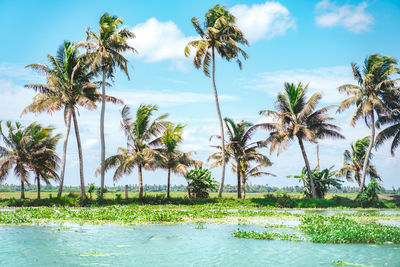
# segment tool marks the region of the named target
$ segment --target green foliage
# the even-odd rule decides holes
[[[208,169],[204,169],[201,167],[190,170],[189,172],[186,176],[186,178],[189,182],[188,187],[191,193],[191,197],[198,198],[207,198],[209,195],[209,191],[214,190],[217,188],[217,184],[215,180],[211,177],[211,173]]]
[[[237,229],[233,234],[234,237],[240,238],[253,239],[274,240],[278,239],[279,240],[300,241],[302,240],[298,235],[294,234],[283,233],[271,232],[267,232],[247,231],[243,231],[239,229]]]
[[[380,244],[390,242],[398,244],[400,243],[400,228],[395,226],[388,226],[375,223],[363,223],[357,222],[344,216],[331,216],[314,215],[302,217],[300,228],[304,233],[309,235],[310,241],[318,243],[375,243]]]
[[[94,184],[90,184],[89,189],[88,187],[88,192],[90,196],[90,199],[92,199],[92,193],[94,192],[95,188]]]
[[[333,187],[340,189],[342,181],[335,177],[336,171],[332,171],[333,167],[323,169],[319,171],[317,168],[312,169],[312,175],[314,182],[316,193],[318,198],[323,199],[330,188]],[[297,176],[293,175],[287,176],[289,177],[301,179],[305,185],[304,191],[303,192],[306,197],[312,197],[311,189],[311,185],[307,169],[305,166],[302,170],[302,174]]]
[[[361,203],[363,207],[371,206],[377,203],[378,201],[378,193],[382,188],[379,184],[376,179],[371,179],[371,181],[369,184],[362,193],[357,196],[357,200]]]

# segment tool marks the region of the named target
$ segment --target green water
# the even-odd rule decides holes
[[[34,226],[0,226],[0,266],[332,266],[331,263],[339,260],[360,265],[354,266],[400,266],[400,245],[382,245],[348,244],[341,245],[327,244],[317,244],[305,242],[274,241],[239,239],[232,237],[232,233],[238,228],[245,230],[271,231],[260,226],[254,225],[204,225],[205,229],[195,229],[195,225],[184,225],[121,226],[111,225],[94,225]],[[297,230],[279,230],[292,232]]]

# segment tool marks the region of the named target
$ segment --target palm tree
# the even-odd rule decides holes
[[[232,168],[234,172],[239,172],[242,180],[242,185],[243,199],[247,198],[246,197],[246,186],[247,182],[250,177],[259,177],[267,175],[276,176],[276,175],[268,172],[262,171],[262,169],[271,166],[272,162],[264,155],[256,150],[252,150],[254,151],[249,152],[239,161],[240,165],[237,165],[232,164]],[[256,166],[252,166],[252,162],[256,162]],[[239,166],[239,171],[237,167],[237,166]]]
[[[365,159],[367,149],[370,142],[370,137],[368,136],[358,140],[354,143],[351,144],[351,150],[345,150],[344,155],[344,161],[343,166],[337,173],[338,177],[339,176],[345,177],[349,181],[353,181],[353,178],[357,182],[360,187],[361,181],[361,176]],[[380,179],[377,173],[375,166],[370,164],[373,154],[371,153],[369,154],[367,174],[372,178]]]
[[[0,134],[6,146],[0,146],[0,181],[5,179],[12,168],[14,167],[14,173],[16,177],[20,179],[21,185],[21,199],[25,199],[24,190],[25,183],[29,185],[29,176],[28,172],[30,167],[29,164],[29,152],[26,148],[29,141],[29,127],[23,127],[20,123],[16,122],[15,125],[12,125],[11,121],[7,121],[6,125],[8,129],[8,133],[6,136],[3,132],[2,128],[2,124],[0,121]]]
[[[326,122],[334,119],[325,113],[334,106],[328,106],[315,110],[318,103],[322,96],[321,93],[314,93],[307,101],[306,94],[308,85],[304,86],[301,82],[297,86],[292,83],[284,83],[284,93],[279,93],[275,105],[277,111],[265,110],[259,112],[279,121],[275,123],[262,123],[263,127],[271,131],[269,136],[264,143],[270,143],[270,150],[271,154],[277,148],[278,156],[282,150],[286,148],[289,142],[296,138],[301,149],[311,186],[312,197],[316,198],[317,196],[313,179],[311,169],[305,149],[303,141],[315,142],[319,139],[330,138],[345,138],[339,133],[340,127]]]
[[[105,172],[105,149],[104,126],[105,104],[106,93],[105,88],[107,84],[106,79],[109,78],[114,78],[115,67],[120,68],[126,75],[130,79],[127,66],[128,61],[122,54],[130,51],[134,53],[136,50],[128,44],[128,40],[135,37],[133,33],[128,29],[126,28],[119,29],[119,25],[123,24],[123,19],[115,16],[111,16],[107,13],[105,13],[100,17],[99,26],[100,26],[98,34],[94,33],[88,28],[86,32],[87,34],[87,41],[81,41],[77,45],[86,47],[88,54],[92,61],[92,70],[93,72],[102,74],[102,101],[100,123],[101,153],[101,180],[100,195],[103,196]]]
[[[235,161],[236,166],[241,166],[244,164],[246,165],[248,161],[253,160],[260,162],[264,160],[271,165],[270,161],[265,157],[263,160],[263,155],[256,149],[260,147],[260,142],[251,142],[251,138],[252,138],[255,132],[262,125],[253,125],[252,123],[241,120],[239,123],[235,123],[231,118],[225,118],[226,133],[228,137],[228,141],[225,144],[226,151],[225,152],[225,162],[228,162],[230,158]],[[209,160],[213,159],[215,162],[210,166],[213,167],[219,166],[223,164],[222,157],[221,146],[213,146],[219,150],[219,151],[210,155]],[[238,172],[235,166],[233,168],[237,175],[237,186],[238,198],[241,198],[242,179],[246,177],[242,177],[241,167]],[[244,169],[245,173],[248,168],[247,168]],[[219,135],[217,138],[221,138]]]
[[[358,119],[363,118],[366,124],[371,130],[370,140],[364,161],[359,191],[362,193],[364,189],[365,179],[367,173],[369,156],[375,141],[375,112],[379,115],[384,113],[388,114],[388,111],[386,107],[392,100],[391,96],[393,96],[395,80],[391,80],[391,74],[398,70],[394,66],[398,63],[394,58],[390,57],[382,56],[378,54],[372,54],[365,58],[363,70],[361,71],[359,66],[355,63],[351,63],[354,79],[357,81],[358,85],[348,84],[343,85],[338,88],[339,92],[344,92],[351,97],[343,101],[336,111],[341,112],[347,109],[352,105],[356,105],[356,109],[353,115],[350,124],[354,127]]]
[[[197,33],[200,35],[201,39],[189,42],[185,48],[184,53],[187,58],[190,54],[190,48],[196,49],[195,55],[193,60],[194,66],[198,69],[202,67],[204,74],[209,77],[210,75],[210,64],[212,64],[212,72],[211,74],[217,111],[219,120],[222,152],[223,158],[225,157],[224,136],[224,127],[219,104],[218,95],[215,80],[215,51],[224,59],[228,61],[232,59],[236,60],[241,68],[242,65],[239,59],[239,53],[247,60],[248,56],[238,45],[239,44],[248,45],[248,42],[239,28],[235,24],[235,17],[223,6],[216,5],[205,14],[205,18],[204,27],[201,27],[197,18],[192,18],[192,23]],[[218,197],[221,197],[224,184],[225,172],[225,162],[222,162],[222,173],[220,186],[218,192]]]
[[[128,106],[124,106],[121,113],[122,117],[121,127],[127,137],[127,148],[119,148],[117,154],[110,157],[105,160],[106,171],[112,168],[116,168],[114,175],[114,180],[120,179],[123,175],[131,173],[136,166],[138,168],[139,188],[139,197],[143,197],[143,188],[142,169],[154,169],[157,165],[157,156],[158,152],[153,148],[161,144],[161,135],[167,126],[167,122],[163,121],[169,114],[164,114],[151,121],[151,117],[153,112],[158,110],[158,107],[154,105],[145,105],[141,104],[137,110],[135,119],[133,122],[130,113],[130,109]],[[101,166],[98,167],[96,174],[101,173]]]
[[[51,127],[42,127],[41,125],[33,123],[29,127],[29,138],[27,150],[29,151],[29,164],[35,175],[35,179],[37,183],[37,198],[40,199],[40,179],[44,180],[48,185],[50,179],[58,181],[59,177],[57,173],[57,169],[59,168],[59,162],[60,160],[55,151],[57,143],[61,136],[59,134],[52,136],[52,133],[55,129]]]
[[[160,167],[168,170],[167,183],[167,198],[171,197],[170,196],[170,180],[171,172],[185,176],[186,176],[188,172],[187,167],[197,165],[201,164],[200,163],[190,158],[193,152],[183,152],[177,149],[182,140],[182,133],[185,126],[180,124],[176,125],[169,123],[166,128],[161,137],[160,142],[163,147],[156,149],[159,153],[160,157],[159,158],[158,163]]]
[[[84,56],[80,55],[76,45],[70,42],[65,41],[58,50],[56,56],[48,55],[50,66],[43,64],[33,64],[26,66],[45,75],[47,79],[47,84],[28,84],[24,87],[32,88],[39,93],[34,97],[33,102],[24,109],[21,115],[31,112],[38,114],[44,112],[52,114],[56,111],[64,110],[64,119],[66,126],[66,131],[64,139],[59,191],[57,197],[61,197],[63,187],[65,171],[67,146],[71,124],[71,118],[72,116],[78,147],[78,151],[80,166],[80,175],[81,197],[86,198],[84,185],[83,162],[81,143],[76,113],[79,105],[90,110],[97,108],[96,102],[103,98],[97,91],[98,85],[92,81],[94,75],[89,70],[89,64]],[[116,103],[122,102],[112,97],[106,96],[106,100]]]

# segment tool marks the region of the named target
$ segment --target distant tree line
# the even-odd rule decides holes
[[[246,184],[246,193],[272,193],[276,192],[295,193],[299,193],[303,192],[303,186],[289,186],[279,187],[264,185],[256,185]],[[359,187],[343,186],[340,188],[330,188],[327,193],[358,193]],[[144,191],[151,192],[167,192],[167,185],[155,185],[157,184],[149,185],[145,184],[143,187]],[[20,185],[5,184],[0,186],[0,192],[13,192],[20,191]],[[187,192],[187,186],[182,184],[183,185],[170,185],[170,192]],[[379,193],[384,194],[400,194],[400,187],[396,188],[392,187],[392,189],[382,188]],[[57,192],[59,186],[50,184],[48,185],[42,186],[42,192]],[[237,186],[228,184],[224,186],[224,193],[237,193]],[[117,186],[109,187],[105,186],[108,192],[123,192],[126,188],[123,186]],[[80,192],[80,187],[76,186],[64,186],[63,191],[66,192]],[[139,192],[139,185],[128,185],[129,191],[132,192]],[[25,186],[25,191],[37,191],[37,186],[35,185]],[[90,185],[86,185],[86,189],[88,189]]]

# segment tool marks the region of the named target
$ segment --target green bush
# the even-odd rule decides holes
[[[189,171],[189,172],[186,176],[186,178],[189,182],[188,188],[190,192],[190,197],[199,198],[207,198],[209,195],[209,191],[214,190],[217,188],[217,184],[215,180],[211,177],[211,173],[212,172],[207,169],[203,169],[202,167],[194,169],[193,169]]]
[[[362,193],[357,196],[356,200],[364,207],[366,207],[377,206],[378,202],[378,194],[379,192],[382,188],[377,181],[377,180],[372,178],[370,183],[369,184]]]

